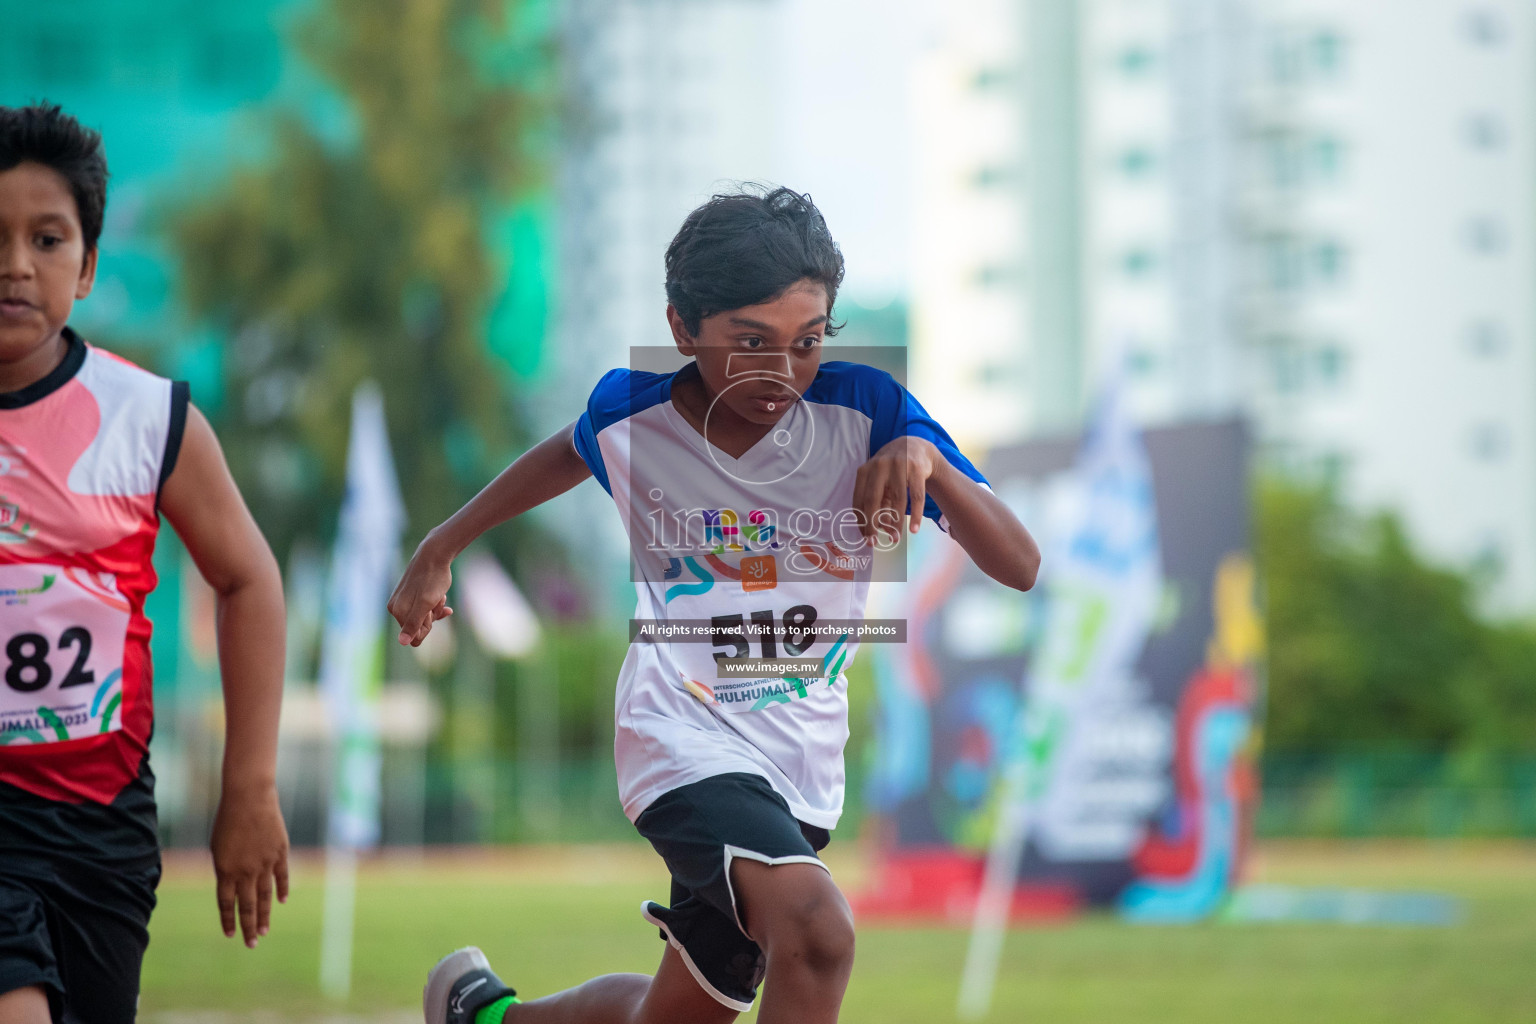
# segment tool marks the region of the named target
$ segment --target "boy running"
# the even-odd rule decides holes
[[[703,642],[640,636],[631,645],[617,685],[615,752],[623,810],[666,862],[672,877],[670,907],[647,901],[641,911],[668,942],[657,975],[610,975],[522,1004],[473,946],[448,955],[432,970],[423,996],[428,1024],[724,1024],[749,1009],[766,975],[762,1024],[820,1024],[835,1021],[852,968],[854,932],[848,905],[818,857],[842,811],[847,725],[846,671],[858,647],[852,626],[862,617],[875,550],[893,546],[908,508],[914,533],[925,514],[953,536],[988,575],[1021,591],[1032,587],[1040,559],[1034,541],[945,432],[891,376],[868,366],[820,360],[844,266],[841,255],[810,197],[781,190],[717,196],[690,214],[666,252],[667,317],[677,349],[694,360],[673,374],[615,370],[600,379],[581,418],[526,453],[420,544],[390,602],[403,643],[418,644],[448,608],[451,560],[482,532],[595,476],[614,499],[631,538],[640,625],[703,625]],[[748,655],[815,660],[804,676],[734,671]]]
[[[284,642],[283,596],[276,564],[227,471],[218,442],[181,383],[171,383],[90,345],[67,326],[74,302],[92,291],[108,174],[99,136],[51,105],[0,109],[0,1024],[130,1024],[136,1015],[141,965],[161,867],[148,747],[154,718],[145,599],[157,581],[151,558],[162,512],[175,529],[218,598],[218,636],[227,723],[221,798],[212,833],[219,913],[226,936],[239,924],[248,946],[267,931],[273,885],[285,900],[287,839],[274,787]]]

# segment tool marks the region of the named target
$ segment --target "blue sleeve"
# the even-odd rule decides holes
[[[576,450],[601,485],[611,495],[609,475],[598,440],[603,431],[614,424],[668,399],[673,375],[619,368],[610,371],[601,378],[591,393],[585,410],[577,421],[574,442]]]
[[[597,434],[622,416],[616,414],[616,400],[629,398],[628,378],[630,371],[623,368],[611,370],[602,377],[589,396],[587,407],[577,421],[574,440],[576,450],[603,488],[611,495],[608,473],[597,440]]]
[[[934,444],[949,464],[974,481],[990,486],[984,476],[961,451],[947,432],[898,381],[884,374],[886,381],[878,390],[873,409],[869,453],[871,457],[893,439],[905,436],[922,438]],[[923,515],[941,525],[941,511],[932,496],[927,495]]]

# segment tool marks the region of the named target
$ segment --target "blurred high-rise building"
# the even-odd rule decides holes
[[[1494,604],[1502,611],[1536,611],[1536,256],[1532,182],[1536,182],[1535,11],[1525,0],[1268,0],[1262,6],[1264,29],[1248,94],[1250,149],[1242,203],[1254,246],[1245,306],[1254,407],[1272,458],[1291,471],[1330,477],[1356,505],[1399,511],[1417,542],[1444,563],[1479,568],[1492,578]]]
[[[770,175],[778,144],[773,64],[759,53],[759,42],[773,36],[778,0],[569,0],[563,5],[561,33],[565,95],[562,160],[558,169],[560,292],[557,337],[563,391],[550,400],[559,409],[579,408],[602,370],[629,364],[631,346],[671,345],[665,319],[663,253],[687,212],[720,187]]]
[[[1016,0],[971,0],[961,13],[952,7],[940,24],[941,39],[917,60],[912,83],[915,146],[913,151],[911,365],[924,386],[922,399],[961,442],[1017,436],[1036,421],[1036,408],[1018,399],[1027,390],[1036,334],[1025,329],[1031,294],[1022,284],[1026,258],[1027,207],[1032,193],[1023,187],[1024,147],[1021,10]],[[1065,147],[1059,155],[1071,159],[1076,147]],[[1068,306],[1075,289],[1067,286]]]
[[[1536,610],[1536,323],[1532,292],[1536,122],[1530,70],[1536,66],[1536,11],[1523,0],[969,0],[949,6],[944,33],[916,75],[918,154],[913,270],[914,361],[936,392],[924,398],[959,434],[996,443],[1080,425],[1107,363],[1121,359],[1128,395],[1146,424],[1248,410],[1270,470],[1330,482],[1356,508],[1400,513],[1417,543],[1440,563],[1487,572],[1497,610]]]
[[[759,51],[763,40],[773,37],[781,0],[567,0],[560,13],[563,95],[562,151],[556,174],[558,293],[552,360],[559,367],[538,399],[542,419],[553,428],[574,418],[603,371],[630,365],[632,347],[672,345],[665,317],[663,253],[687,213],[724,185],[772,177],[778,143],[774,64]],[[614,580],[616,606],[622,605],[623,577],[611,571],[627,550],[619,521],[604,506],[608,499],[599,489],[580,489],[573,496],[585,513],[549,523],[579,540],[576,552],[604,570],[593,577]]]
[[[1230,413],[1240,400],[1234,276],[1242,239],[1233,217],[1241,139],[1234,131],[1245,27],[1241,10],[1222,0],[973,0],[948,7],[940,38],[920,62],[915,84],[919,171],[914,199],[914,362],[938,389],[934,401],[958,433],[985,443],[1074,428],[1093,399],[1099,368],[1116,360],[1125,367],[1123,385],[1144,422]]]

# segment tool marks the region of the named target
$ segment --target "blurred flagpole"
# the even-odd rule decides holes
[[[957,1011],[961,1020],[977,1020],[984,1016],[990,1008],[1005,933],[1012,906],[1016,881],[1028,834],[1029,814],[1034,796],[1041,790],[1045,777],[1043,766],[1033,756],[1011,758],[1004,770],[999,815],[974,914],[971,938],[963,971]],[[1020,715],[1027,720],[1033,717],[1027,710]],[[1028,745],[1037,751],[1042,748],[1036,743]]]
[[[1044,565],[1045,620],[1041,644],[1028,669],[1012,736],[1001,756],[999,814],[978,899],[957,1007],[961,1019],[977,1020],[989,1010],[1017,878],[1031,830],[1041,828],[1043,798],[1060,768],[1062,745],[1070,732],[1086,727],[1094,681],[1133,659],[1144,639],[1161,584],[1150,463],[1125,398],[1116,355],[1074,467],[1076,497],[1069,528]]]
[[[382,683],[384,607],[398,563],[397,548],[405,517],[388,441],[382,397],[376,384],[365,382],[354,392],[345,494],[328,580],[320,682],[333,737],[320,972],[321,989],[327,996],[342,1000],[350,993],[357,851],[375,847],[379,837],[381,755],[377,706]]]

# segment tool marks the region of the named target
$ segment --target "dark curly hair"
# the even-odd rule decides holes
[[[76,203],[86,250],[95,249],[102,230],[106,200],[108,172],[100,133],[85,127],[55,104],[41,103],[23,107],[0,107],[0,171],[7,171],[24,162],[31,161],[48,167],[60,174],[68,183]]]
[[[844,273],[843,257],[812,197],[786,188],[747,184],[735,192],[717,194],[689,214],[665,252],[666,294],[691,335],[697,335],[704,317],[771,300],[802,279],[812,280],[827,289],[829,320],[825,334],[834,335],[839,327],[830,317]]]

